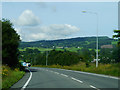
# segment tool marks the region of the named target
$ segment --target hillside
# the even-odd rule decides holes
[[[64,47],[62,48],[67,47],[74,47],[87,48],[91,48],[95,49],[96,45],[96,37],[78,37],[76,38],[65,39],[55,40],[45,40],[30,42],[21,42],[19,47],[21,48],[32,47],[36,47],[49,48],[53,48],[53,46],[56,47]],[[115,44],[117,41],[113,39],[106,36],[103,36],[99,37],[99,48],[103,45],[112,45],[110,44],[114,45],[115,45]]]

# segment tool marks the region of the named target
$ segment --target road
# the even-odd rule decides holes
[[[30,67],[23,78],[11,87],[12,88],[25,88],[22,90],[29,88],[35,88],[33,89],[38,88],[79,88],[84,89],[89,88],[87,89],[96,90],[94,89],[98,90],[109,89],[114,90],[118,90],[118,78],[114,77],[111,77],[103,75],[88,73],[78,71],[68,70],[52,68],[44,68],[34,67]]]

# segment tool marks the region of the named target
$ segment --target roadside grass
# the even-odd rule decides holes
[[[101,64],[100,62],[98,68],[96,68],[95,63],[90,63],[88,68],[87,66],[86,68],[86,64],[83,62],[79,62],[79,63],[75,65],[67,66],[53,65],[48,66],[42,65],[35,65],[32,67],[45,67],[54,68],[58,68],[72,70],[80,71],[93,73],[100,74],[108,75],[113,76],[120,77],[120,67],[119,69],[120,63],[114,64]]]
[[[3,65],[2,68],[2,89],[8,89],[14,84],[18,81],[24,76],[25,72],[24,71],[20,71],[19,68],[15,68],[14,70],[10,69],[10,67]]]

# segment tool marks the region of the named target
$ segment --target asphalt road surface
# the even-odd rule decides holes
[[[22,89],[22,90],[30,88],[30,89],[43,88],[75,88],[84,89],[99,90],[108,89],[115,90],[119,90],[119,79],[115,77],[113,77],[97,74],[88,73],[84,72],[69,70],[60,69],[52,68],[45,68],[33,67],[29,67],[24,77],[19,81],[11,87],[11,89],[16,88]]]

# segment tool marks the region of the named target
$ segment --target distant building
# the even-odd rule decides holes
[[[102,45],[101,48],[113,48],[113,46],[111,45]]]

